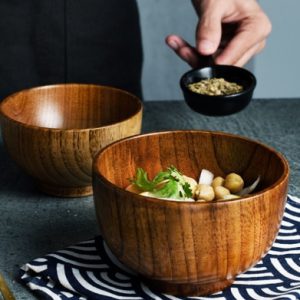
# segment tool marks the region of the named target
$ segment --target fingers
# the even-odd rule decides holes
[[[264,49],[266,43],[267,42],[263,41],[262,42],[255,45],[251,48],[245,53],[243,55],[240,59],[236,61],[233,65],[241,67],[245,65],[252,57],[260,52]]]
[[[250,58],[259,52],[264,48],[267,38],[271,31],[271,23],[255,0],[232,0],[225,2],[218,0],[193,0],[194,5],[200,18],[196,30],[196,44],[195,48],[189,44],[180,37],[175,35],[171,35],[166,38],[166,42],[176,53],[181,58],[193,67],[203,66],[203,56],[212,56],[216,64],[236,65],[241,66],[245,64]]]
[[[199,55],[194,47],[193,47],[180,37],[176,35],[170,35],[166,37],[166,42],[169,47],[182,59],[186,62],[192,67],[194,68],[198,67],[199,63]]]
[[[245,61],[250,59],[249,54],[256,54],[261,45],[265,43],[266,39],[271,31],[271,23],[256,1],[252,0],[230,0],[226,1],[204,0],[192,0],[200,18],[196,32],[196,47],[200,54],[205,55],[212,55],[216,58],[215,63],[220,64],[240,64]],[[223,29],[229,29],[228,33]]]
[[[217,64],[237,64],[250,59],[249,54],[250,52],[254,55],[263,48],[266,42],[266,39],[269,34],[271,30],[271,24],[267,18],[262,17],[262,18],[256,15],[253,19],[249,18],[243,22],[233,38],[231,39],[215,60]]]
[[[218,10],[212,11],[208,8],[202,15],[197,27],[196,32],[196,47],[201,55],[211,55],[216,52],[220,43],[222,34],[222,24],[221,15]]]

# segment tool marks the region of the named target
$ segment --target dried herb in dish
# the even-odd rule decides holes
[[[243,87],[240,85],[236,83],[227,81],[223,78],[212,78],[210,79],[205,79],[188,85],[188,88],[192,91],[203,95],[218,96],[235,94],[240,92],[243,91]]]

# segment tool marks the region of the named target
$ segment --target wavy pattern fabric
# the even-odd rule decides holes
[[[253,299],[258,300],[279,299],[283,300],[290,299],[300,299],[300,199],[289,195],[281,226],[276,240],[267,255],[255,266],[245,273],[238,276],[233,285],[223,291],[207,297],[199,297],[181,298],[163,294],[156,294],[133,274],[116,260],[105,244],[101,237],[89,240],[34,260],[22,267],[20,271],[20,280],[38,295],[40,299],[65,300],[130,299],[134,300],[141,299],[193,299],[240,300],[244,299],[249,300]]]

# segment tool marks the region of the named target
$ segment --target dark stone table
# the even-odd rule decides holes
[[[40,193],[36,188],[31,178],[24,174],[9,158],[0,139],[0,272],[4,275],[17,300],[26,300],[36,298],[15,280],[15,275],[21,265],[45,254],[94,237],[98,232],[94,210],[92,197],[69,199],[55,198]],[[146,102],[143,121],[143,132],[173,129],[199,129],[223,131],[246,136],[260,141],[273,147],[285,155],[289,162],[291,170],[289,193],[300,197],[300,99],[270,99],[268,100],[253,100],[249,106],[243,111],[234,115],[226,117],[206,117],[193,112],[182,101]]]

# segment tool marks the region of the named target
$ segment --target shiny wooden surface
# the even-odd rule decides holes
[[[20,266],[34,259],[89,239],[99,234],[99,227],[96,221],[93,200],[92,196],[81,198],[79,202],[77,198],[60,198],[46,195],[37,190],[33,180],[22,171],[9,156],[3,144],[0,131],[0,234],[1,238],[0,247],[0,270],[12,292],[18,300],[33,300],[38,298],[16,280],[16,275]],[[144,103],[143,132],[174,129],[196,129],[219,130],[247,136],[271,146],[285,155],[289,162],[290,171],[289,194],[300,197],[300,174],[299,170],[300,156],[300,99],[254,99],[244,111],[228,117],[216,118],[202,116],[194,112],[182,101],[150,101]]]
[[[96,175],[93,182],[96,211],[101,232],[110,248],[120,261],[141,275],[155,290],[176,295],[205,295],[221,290],[232,283],[236,275],[246,270],[260,260],[272,245],[278,230],[283,213],[287,191],[289,169],[286,160],[274,150],[259,143],[245,138],[219,132],[189,131],[173,131],[135,137],[113,144],[102,151],[96,158],[93,169]],[[143,197],[124,190],[138,167],[145,168],[151,178],[159,171],[166,168],[173,164],[184,174],[197,179],[202,168],[210,170],[217,176],[223,176],[231,172],[235,172],[241,175],[248,185],[260,175],[262,179],[256,194],[242,199],[207,203],[191,202],[184,203]]]
[[[10,290],[6,282],[1,273],[0,274],[0,295],[2,295],[3,299],[4,300],[15,300],[15,298],[11,291]]]
[[[66,84],[68,85],[57,85],[31,89],[19,92],[7,98],[1,105],[1,124],[4,143],[11,157],[30,175],[36,180],[40,189],[49,194],[59,196],[72,197],[88,195],[92,194],[91,179],[91,167],[93,157],[101,148],[114,141],[140,132],[142,117],[142,105],[139,99],[128,93],[117,89],[92,85]]]

